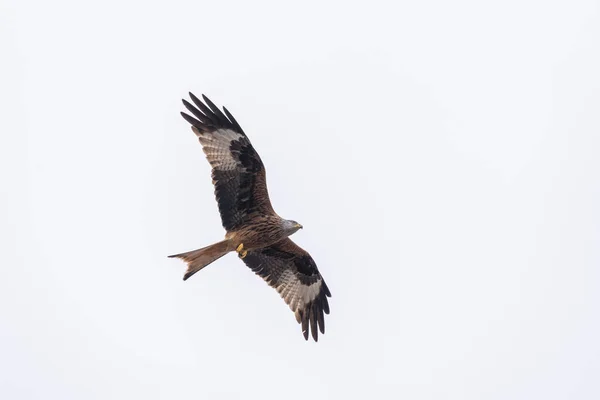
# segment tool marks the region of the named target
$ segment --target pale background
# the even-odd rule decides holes
[[[538,399],[600,399],[600,116],[600,5],[598,1],[418,1],[397,3],[247,2],[145,2],[0,1],[1,88],[0,199],[0,398],[5,399]],[[186,92],[205,93],[236,116],[266,163],[271,196],[277,212],[306,226],[293,239],[313,254],[333,293],[326,331],[318,343],[305,342],[294,317],[278,295],[231,254],[183,283],[184,264],[165,256],[212,243],[223,236],[206,161],[196,140],[180,113]]]

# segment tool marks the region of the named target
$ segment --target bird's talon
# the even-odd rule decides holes
[[[237,246],[236,251],[241,259],[245,258],[247,254],[247,250],[244,250],[243,245],[243,243],[241,243],[241,244]]]

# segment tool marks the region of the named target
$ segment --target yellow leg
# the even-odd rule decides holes
[[[237,246],[239,247],[236,248],[236,252],[238,252],[238,254],[241,259],[245,258],[247,254],[247,250],[244,250],[243,247],[243,243]]]

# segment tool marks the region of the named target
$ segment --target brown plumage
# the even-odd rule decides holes
[[[226,231],[225,240],[204,248],[171,256],[181,258],[189,265],[184,277],[184,281],[209,264],[232,251],[237,251],[239,256],[249,268],[277,290],[294,313],[306,340],[310,331],[314,340],[318,341],[318,329],[324,334],[324,315],[329,313],[328,297],[332,297],[310,254],[298,246],[287,237],[303,227],[296,222],[279,217],[272,208],[267,190],[265,169],[263,163],[240,126],[225,107],[222,112],[204,95],[205,104],[190,92],[194,105],[183,99],[183,104],[194,116],[181,112],[184,119],[190,123],[212,168],[212,177],[223,226]]]

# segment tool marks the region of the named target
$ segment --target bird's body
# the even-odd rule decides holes
[[[276,215],[259,215],[252,219],[252,224],[243,225],[236,231],[227,232],[225,237],[231,241],[234,249],[243,244],[243,249],[248,251],[263,248],[271,245],[285,238],[291,234],[285,228],[285,220]]]
[[[318,338],[318,330],[324,333],[324,313],[330,313],[327,298],[331,295],[311,256],[290,240],[289,236],[303,227],[298,222],[281,218],[272,208],[268,195],[264,165],[245,134],[233,116],[224,108],[225,115],[207,98],[203,96],[206,105],[191,93],[189,94],[196,107],[185,100],[184,105],[195,117],[182,113],[182,115],[191,125],[202,146],[208,160],[212,167],[212,177],[223,226],[227,231],[224,240],[200,249],[171,256],[183,259],[189,265],[184,280],[229,252],[235,251],[248,267],[278,291],[295,314],[297,320],[302,326],[304,337],[308,339],[309,326],[314,340]]]

